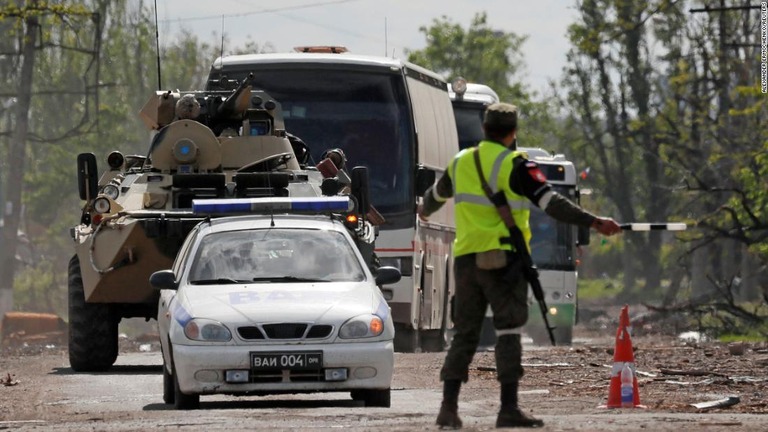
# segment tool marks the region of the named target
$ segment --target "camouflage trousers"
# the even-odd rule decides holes
[[[493,315],[493,323],[497,333],[495,356],[497,371],[497,378],[502,384],[517,382],[524,373],[521,365],[522,351],[519,329],[526,323],[528,316],[527,294],[529,286],[524,279],[520,267],[520,263],[510,257],[506,268],[495,270],[480,270],[475,263],[475,253],[456,257],[454,267],[456,285],[453,314],[455,333],[440,374],[441,380],[460,380],[465,383],[468,379],[468,369],[478,345],[486,308],[490,305]]]

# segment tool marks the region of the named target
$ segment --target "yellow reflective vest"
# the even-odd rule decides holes
[[[522,232],[530,253],[531,230],[529,223],[529,202],[527,198],[512,191],[509,184],[513,169],[513,160],[524,152],[510,150],[499,143],[483,140],[477,147],[464,149],[455,156],[448,168],[448,172],[454,189],[456,234],[454,245],[454,257],[496,249],[513,250],[509,240],[509,232],[494,206],[483,191],[474,159],[474,152],[479,151],[483,175],[494,193],[502,190],[506,197],[516,224]]]

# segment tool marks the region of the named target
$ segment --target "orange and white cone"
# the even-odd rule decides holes
[[[640,403],[633,349],[632,345],[630,332],[631,328],[628,312],[628,307],[626,304],[621,310],[619,321],[619,326],[616,337],[614,355],[614,363],[611,372],[611,377],[607,404],[600,408],[619,408],[623,407],[644,408]],[[622,403],[621,392],[621,373],[625,365],[629,366],[632,372],[632,381],[633,393],[631,406]]]

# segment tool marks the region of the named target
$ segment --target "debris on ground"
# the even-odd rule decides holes
[[[4,386],[14,386],[18,384],[19,383],[18,381],[13,379],[13,376],[16,376],[9,373],[7,373],[5,378],[0,378],[0,384]]]
[[[30,312],[12,311],[4,313],[0,333],[0,345],[4,348],[13,347],[19,347],[32,344],[37,345],[52,345],[63,344],[67,336],[67,326],[63,319],[55,314]]]
[[[732,406],[737,404],[740,402],[740,398],[735,396],[730,396],[725,398],[712,401],[690,404],[698,409],[702,410],[706,410],[714,408],[724,408]]]

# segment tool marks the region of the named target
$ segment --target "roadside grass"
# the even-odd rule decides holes
[[[588,279],[579,278],[577,282],[578,296],[581,301],[601,300],[612,299],[618,295],[622,289],[621,283],[619,279],[608,278]]]

